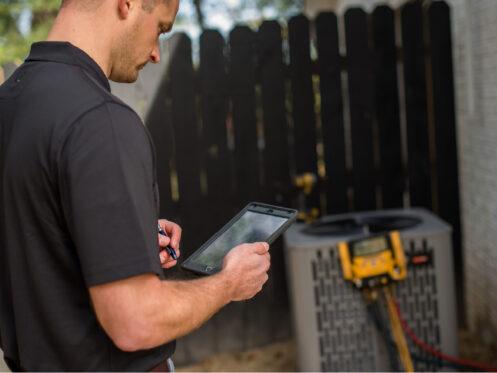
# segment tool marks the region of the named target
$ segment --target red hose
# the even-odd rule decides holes
[[[423,350],[439,358],[456,364],[465,366],[470,368],[474,368],[482,371],[491,372],[497,372],[497,367],[495,367],[483,364],[470,360],[462,359],[448,355],[447,355],[433,347],[429,345],[416,336],[414,332],[408,325],[402,315],[398,303],[394,298],[395,307],[401,323],[403,329],[406,334],[411,338],[413,342]]]

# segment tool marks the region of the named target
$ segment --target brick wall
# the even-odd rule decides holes
[[[464,238],[466,285],[468,321],[471,330],[485,333],[489,339],[497,335],[497,293],[494,288],[497,283],[497,1],[493,0],[449,0],[452,11],[454,65],[459,147],[463,230]]]
[[[0,372],[8,372],[10,371],[5,363],[3,359],[3,353],[0,349]]]

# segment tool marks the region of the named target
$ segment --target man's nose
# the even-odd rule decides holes
[[[155,46],[150,55],[150,59],[152,63],[159,63],[160,61],[160,49],[158,41]]]

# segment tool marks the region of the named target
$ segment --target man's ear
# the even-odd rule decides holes
[[[119,16],[121,19],[125,19],[128,18],[130,10],[133,5],[134,1],[130,0],[117,0],[118,8],[118,12]]]

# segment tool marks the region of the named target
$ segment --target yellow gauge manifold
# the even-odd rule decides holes
[[[407,274],[407,264],[401,239],[398,231],[393,231],[386,234],[371,236],[350,241],[346,241],[338,243],[339,254],[344,278],[354,283],[358,288],[379,286],[388,284],[392,281],[398,281],[404,279]]]

